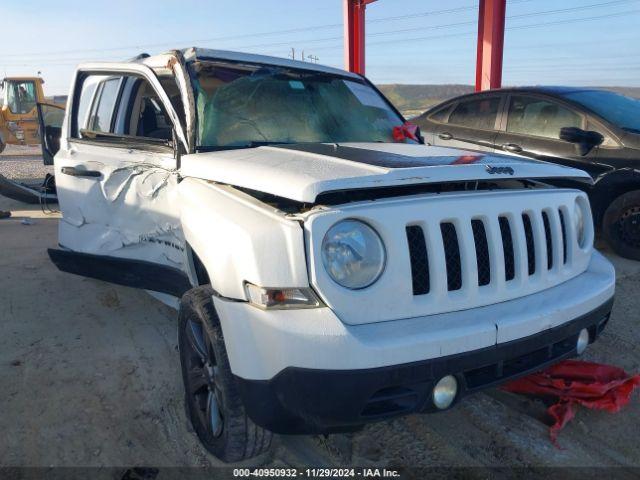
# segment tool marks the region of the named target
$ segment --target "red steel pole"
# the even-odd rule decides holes
[[[366,5],[372,3],[377,0],[344,0],[344,47],[345,69],[355,73],[364,75],[365,71],[365,15]]]
[[[504,39],[506,8],[506,0],[480,0],[479,11],[476,80],[476,92],[501,87],[502,77]]]

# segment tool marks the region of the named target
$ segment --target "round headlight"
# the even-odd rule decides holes
[[[363,222],[356,220],[344,220],[333,225],[326,233],[322,243],[322,259],[324,267],[331,278],[341,286],[351,289],[361,289],[369,286],[375,282],[383,272],[385,264],[385,250],[382,240],[375,230]]]
[[[586,232],[585,225],[585,217],[583,209],[580,203],[576,202],[574,210],[574,227],[578,244],[581,248],[584,247],[585,237]]]

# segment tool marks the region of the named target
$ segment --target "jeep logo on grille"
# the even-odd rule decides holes
[[[511,167],[499,167],[488,165],[487,164],[486,169],[487,173],[492,174],[503,174],[514,175],[515,173],[513,168]]]

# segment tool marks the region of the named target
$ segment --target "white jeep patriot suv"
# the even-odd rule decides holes
[[[330,67],[248,54],[192,48],[156,56],[141,55],[126,63],[87,63],[76,70],[63,126],[42,124],[45,158],[55,157],[55,174],[62,217],[59,226],[59,248],[48,253],[60,270],[146,290],[179,310],[178,337],[188,416],[205,448],[224,461],[239,461],[267,450],[273,433],[303,434],[343,432],[399,415],[448,409],[467,394],[495,385],[582,352],[600,334],[608,320],[614,295],[614,269],[593,247],[594,232],[587,198],[582,191],[551,186],[562,179],[589,179],[583,171],[535,161],[428,146],[366,78]]]

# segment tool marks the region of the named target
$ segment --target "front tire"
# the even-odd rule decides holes
[[[215,456],[225,462],[237,462],[257,456],[269,449],[273,433],[258,426],[246,415],[235,380],[231,372],[221,327],[212,299],[214,292],[210,286],[201,286],[188,291],[180,300],[178,340],[184,385],[187,415],[198,437],[205,448]]]
[[[603,218],[603,236],[614,252],[623,257],[635,260],[640,260],[640,190],[635,190],[621,195],[614,200],[609,206],[606,211]]]

